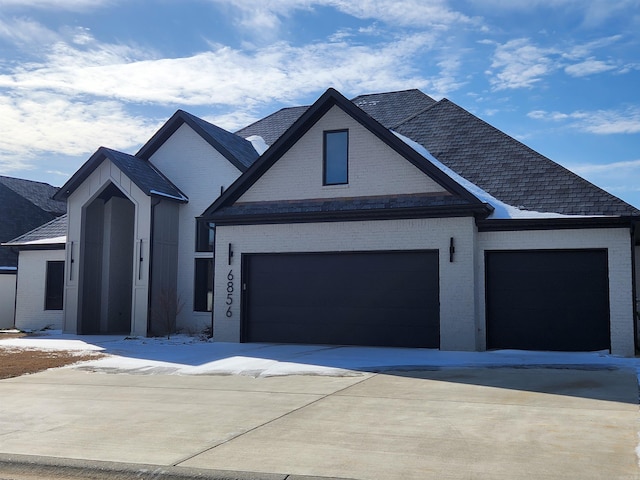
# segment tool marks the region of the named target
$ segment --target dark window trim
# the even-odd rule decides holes
[[[214,248],[213,243],[209,243],[209,231],[215,231],[215,227],[213,223],[209,221],[197,218],[196,221],[195,250],[197,252],[213,252]],[[215,232],[212,238],[213,242],[215,242]]]
[[[348,185],[349,181],[349,129],[339,129],[337,130],[328,130],[323,132],[323,186]],[[335,133],[346,133],[346,178],[344,182],[333,182],[329,183],[327,180],[327,139],[328,135]]]
[[[64,261],[60,260],[48,261],[46,263],[45,292],[45,301],[44,310],[63,310],[64,290]],[[56,271],[52,270],[55,264]]]

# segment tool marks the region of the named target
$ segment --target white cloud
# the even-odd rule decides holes
[[[538,110],[530,112],[527,116],[533,119],[549,121],[568,121],[570,127],[586,132],[596,134],[633,134],[640,133],[640,107],[634,106],[621,110],[576,111],[571,113],[553,112],[547,112],[543,110]]]
[[[111,5],[116,3],[116,0],[0,0],[0,7],[22,9],[34,9],[32,8],[62,10],[79,11],[90,10],[105,6]]]
[[[296,47],[282,42],[252,51],[242,51],[221,45],[212,45],[212,50],[181,58],[154,59],[151,53],[120,45],[91,43],[88,47],[59,42],[54,45],[44,61],[21,66],[0,75],[0,88],[39,91],[52,91],[73,95],[86,95],[126,101],[184,105],[218,104],[240,106],[276,100],[285,101],[335,85],[347,91],[357,91],[396,88],[411,86],[424,87],[436,84],[420,77],[411,66],[410,57],[432,47],[435,38],[428,34],[415,34],[392,43],[366,46],[356,46],[339,42],[321,43]]]
[[[412,59],[435,47],[437,37],[430,33],[418,33],[400,38],[393,42],[370,45],[354,45],[338,41],[299,46],[281,42],[248,51],[212,44],[211,50],[180,58],[156,58],[154,53],[126,45],[98,43],[86,29],[75,29],[43,51],[41,61],[0,67],[0,154],[3,159],[14,158],[10,164],[17,165],[14,155],[20,156],[22,163],[35,156],[53,152],[70,155],[86,155],[100,145],[126,150],[145,141],[157,126],[128,113],[126,103],[150,104],[184,108],[191,105],[216,107],[222,114],[209,118],[224,128],[234,130],[255,120],[257,108],[275,102],[295,105],[333,85],[346,95],[408,88],[421,88],[429,93],[443,95],[456,87],[455,74],[461,63],[453,56],[438,63],[439,73],[426,78],[414,68]],[[225,113],[224,108],[231,108],[234,113]]]
[[[6,21],[0,18],[0,38],[17,45],[47,45],[59,40],[59,35],[35,21],[27,18],[14,18],[10,21]]]
[[[65,96],[43,92],[31,93],[27,96],[16,95],[11,97],[0,97],[0,130],[3,134],[0,138],[0,156],[5,162],[18,156],[22,158],[22,166],[38,155],[48,152],[69,155],[85,155],[94,151],[99,146],[104,144],[115,149],[129,149],[138,145],[158,127],[157,122],[129,115],[119,103],[111,101],[73,101]],[[10,160],[11,164],[16,164],[15,160]]]
[[[492,70],[488,71],[488,75],[493,75],[490,81],[494,90],[498,90],[522,88],[530,88],[557,68],[551,57],[557,53],[555,49],[538,47],[530,43],[528,39],[521,38],[509,41],[504,44],[497,46],[491,66]],[[499,72],[494,74],[495,69]]]
[[[492,10],[505,11],[511,11],[515,10],[526,11],[543,8],[554,10],[563,15],[570,13],[576,14],[581,16],[583,20],[583,24],[588,27],[596,26],[621,13],[627,11],[635,14],[640,3],[636,0],[591,0],[587,1],[583,0],[468,0],[477,5],[479,9],[486,11]]]
[[[582,62],[565,67],[565,71],[569,76],[580,77],[600,73],[616,69],[616,66],[606,62],[605,62],[591,58]]]
[[[385,0],[272,0],[267,2],[263,0],[209,0],[227,9],[231,15],[236,17],[236,24],[250,31],[255,32],[278,29],[281,24],[281,18],[287,18],[297,10],[311,10],[315,7],[332,7],[341,12],[361,19],[374,20],[401,27],[418,27],[435,26],[446,27],[459,23],[477,22],[477,20],[451,9],[446,0],[397,0],[392,2]]]

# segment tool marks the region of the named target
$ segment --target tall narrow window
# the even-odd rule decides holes
[[[214,224],[212,223],[201,220],[196,220],[196,252],[209,252],[213,251],[215,236]]]
[[[48,261],[46,271],[45,298],[45,310],[63,310],[64,275],[64,261]]]
[[[348,184],[348,130],[340,130],[338,131],[328,131],[324,132],[323,164],[324,185]]]
[[[212,310],[213,296],[213,259],[209,258],[197,258],[195,261],[194,297],[194,311],[203,312],[209,312]]]

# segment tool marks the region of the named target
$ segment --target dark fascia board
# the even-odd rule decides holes
[[[147,160],[174,134],[184,122],[215,149],[220,153],[241,172],[247,171],[247,167],[244,165],[221,144],[193,120],[192,115],[182,110],[177,110],[172,116],[151,138],[134,156]]]
[[[209,217],[198,217],[212,222],[218,225],[241,225],[307,223],[386,220],[427,218],[443,218],[472,216],[477,218],[486,216],[486,205],[472,205],[437,207],[423,207],[388,209],[381,209],[342,211],[321,212],[261,214],[247,215],[213,215]]]
[[[63,243],[50,244],[42,243],[43,244],[29,245],[8,245],[13,249],[18,251],[29,250],[35,251],[36,250],[65,250],[65,244]]]
[[[571,229],[610,228],[631,228],[632,224],[636,223],[640,221],[640,217],[633,217],[627,216],[625,217],[570,217],[550,218],[520,219],[480,219],[476,221],[478,227],[478,231],[482,232],[501,231],[546,230]]]
[[[104,147],[99,147],[97,151],[89,158],[57,192],[53,197],[54,200],[65,201],[71,194],[100,164],[106,157],[105,152],[107,149]]]
[[[206,218],[219,208],[230,204],[235,201],[246,191],[282,156],[324,115],[334,106],[339,107],[389,146],[438,183],[448,191],[461,197],[473,204],[482,205],[488,215],[493,208],[484,203],[459,184],[452,179],[399,138],[333,88],[329,88],[264,154],[215,201],[201,215]]]
[[[77,189],[79,185],[85,181],[88,177],[105,159],[109,159],[117,164],[117,160],[113,160],[112,152],[116,151],[101,146],[59,190],[52,198],[56,200],[66,201],[69,196]],[[146,191],[142,185],[138,185],[135,178],[130,179],[148,195],[161,198],[171,198],[164,195]],[[172,185],[173,185],[155,166],[149,164],[154,171]],[[178,188],[174,186],[181,194],[185,198],[181,199],[173,199],[181,203],[188,201],[186,196]]]

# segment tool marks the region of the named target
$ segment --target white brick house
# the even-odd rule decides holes
[[[58,198],[68,200],[63,328],[67,332],[157,334],[168,328],[196,331],[211,327],[214,341],[379,345],[467,350],[506,348],[550,350],[607,350],[627,357],[635,353],[635,274],[638,210],[560,167],[445,99],[438,102],[416,90],[360,96],[350,101],[331,88],[313,106],[284,109],[233,134],[180,111],[134,156],[101,148],[61,189]],[[246,139],[258,135],[272,146],[260,156]],[[163,324],[163,310],[179,311],[176,325]]]

